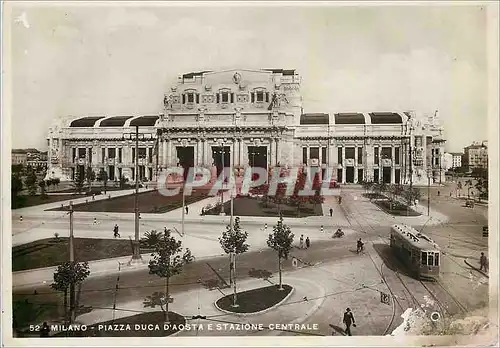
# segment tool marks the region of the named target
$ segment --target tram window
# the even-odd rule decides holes
[[[439,266],[439,253],[435,253],[435,261],[434,259],[435,263],[435,266]]]
[[[434,265],[434,253],[429,252],[428,255],[428,265],[430,266]]]
[[[426,252],[422,252],[421,257],[422,261],[422,265],[427,265],[427,254]]]

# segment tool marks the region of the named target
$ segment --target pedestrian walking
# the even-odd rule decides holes
[[[268,228],[267,223],[265,223],[264,226],[264,232],[268,231],[267,230],[267,226]]]
[[[438,192],[438,196],[440,196],[440,191],[438,190],[437,194]]]
[[[187,215],[189,210],[187,204],[185,207],[186,216]]]
[[[307,248],[311,247],[310,246],[310,240],[308,236],[305,241],[306,247]]]
[[[485,272],[488,272],[488,260],[486,256],[485,257],[484,252],[481,252],[480,261],[480,269],[482,272],[483,268]]]
[[[344,323],[346,327],[345,332],[348,336],[352,336],[350,329],[351,325],[355,327],[356,327],[355,320],[350,308],[347,308],[345,313],[344,314],[343,319],[343,323]]]
[[[114,234],[114,238],[115,238],[119,237],[120,239],[119,228],[119,227],[116,223],[113,229]]]
[[[97,222],[96,218],[94,218],[93,223],[93,224],[97,224]]]
[[[321,233],[325,232],[324,231],[324,227],[325,226],[321,225],[320,230]]]
[[[92,195],[92,199],[94,202],[95,198],[95,194]]]
[[[299,248],[302,249],[304,248],[304,238],[302,234],[299,240]]]
[[[333,215],[333,209],[331,208],[329,209],[330,217],[334,216]]]
[[[41,327],[40,330],[40,338],[49,337],[50,329],[50,328],[47,322],[44,322]]]
[[[361,252],[362,250],[363,252],[363,248],[364,244],[361,239],[360,237],[359,240],[357,242],[357,253]]]
[[[342,201],[342,197],[340,195],[338,198],[338,202],[340,205]]]

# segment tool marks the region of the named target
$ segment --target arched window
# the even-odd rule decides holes
[[[251,93],[251,102],[253,103],[257,102],[260,103],[264,102],[268,103],[269,101],[269,92],[268,92],[263,88],[255,88]]]
[[[193,103],[199,104],[199,93],[195,90],[191,90],[193,89],[189,90],[186,90],[182,95],[182,103],[185,104],[195,104]]]
[[[234,93],[230,92],[232,91],[228,89],[222,89],[220,90],[219,90],[216,96],[216,99],[217,103],[224,103],[222,104],[230,103],[234,103]]]

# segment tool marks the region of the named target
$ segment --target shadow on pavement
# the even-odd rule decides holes
[[[335,331],[332,331],[332,335],[340,334],[345,336],[346,334],[343,328],[340,327],[336,325],[330,324],[328,325]]]
[[[373,244],[374,249],[384,262],[385,266],[391,270],[407,276],[413,278],[407,268],[398,260],[390,246],[386,244]]]

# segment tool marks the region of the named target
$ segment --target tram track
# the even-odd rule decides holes
[[[398,272],[394,270],[394,276],[398,279],[398,283],[401,284],[404,290],[403,292],[408,304],[412,303],[421,309],[430,304],[426,303],[423,303],[414,296],[415,290],[410,290],[409,286],[412,282],[416,289],[418,284],[424,291],[430,295],[442,317],[445,313],[449,316],[466,313],[467,311],[466,307],[448,290],[444,286],[439,280],[429,283],[430,284],[435,284],[438,289],[430,290],[435,285],[429,285],[420,280],[404,280]],[[364,234],[369,234],[363,230],[363,226],[368,226],[376,237],[377,237],[385,244],[389,244],[375,229],[367,220],[363,218],[365,225],[361,224],[358,218],[352,213],[348,220],[353,228],[352,223],[354,220]],[[394,299],[402,309],[403,307],[399,301],[395,298],[393,288],[392,290],[382,270],[385,260],[382,260],[382,264],[380,268],[379,272],[383,280],[386,284]],[[450,298],[454,304],[453,309],[450,309],[450,306],[445,304],[440,298],[443,294],[445,298]],[[356,207],[354,207],[357,216],[362,216]],[[375,262],[369,253],[368,255],[375,265]],[[457,230],[462,234],[464,233],[453,227],[451,227]]]

